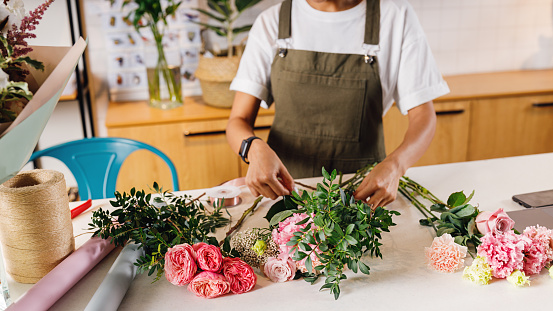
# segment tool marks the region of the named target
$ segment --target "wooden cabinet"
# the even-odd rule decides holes
[[[532,96],[510,97],[475,100],[473,104],[470,132],[468,160],[476,160],[510,156],[515,156],[549,152],[553,152],[553,95]]]
[[[451,93],[434,100],[437,114],[437,128],[435,137],[428,150],[415,165],[426,165],[548,152],[553,152],[553,70],[540,70],[463,75],[446,77]],[[246,175],[248,166],[228,147],[224,131],[231,110],[211,107],[204,104],[200,97],[186,98],[184,106],[170,110],[152,109],[144,102],[110,103],[106,119],[109,136],[130,138],[148,143],[158,148],[169,156],[177,168],[181,190],[212,187],[234,178]],[[170,173],[163,162],[146,151],[137,151],[124,163],[118,179],[117,190],[128,191],[132,186],[145,190],[155,181],[167,188],[171,187]],[[393,150],[402,142],[408,124],[408,117],[400,114],[396,108],[392,108],[383,119],[387,153]],[[266,139],[273,120],[274,110],[260,109],[256,123],[255,135]]]
[[[185,104],[181,107],[170,110],[162,110],[149,108],[145,102],[110,103],[106,120],[109,136],[129,138],[147,143],[163,151],[173,162],[176,166],[181,190],[213,187],[241,175],[242,168],[240,159],[229,147],[224,132],[230,112],[229,109],[216,108],[205,105],[199,97],[185,98]],[[117,191],[127,191],[134,187],[141,189],[149,189],[155,180],[169,190],[172,184],[169,170],[163,162],[147,151],[136,151],[124,162],[117,181]],[[261,131],[272,122],[272,110],[260,111],[256,125]]]
[[[444,102],[435,104],[435,108],[437,116],[437,121],[435,137],[428,149],[421,159],[414,165],[418,166],[466,161],[469,136],[470,110],[470,102],[466,101],[460,101],[458,102]],[[408,126],[408,117],[401,114],[394,106],[386,115],[383,120],[385,141],[387,154],[392,151],[400,145]]]

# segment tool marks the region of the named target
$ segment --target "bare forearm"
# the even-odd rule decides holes
[[[397,148],[387,156],[386,161],[392,161],[397,164],[402,174],[419,160],[428,148],[434,136],[436,128],[436,116],[432,102],[428,102],[409,111],[409,125],[404,137],[403,141],[398,148]]]
[[[258,110],[259,100],[250,95],[238,92],[237,93],[233,104],[233,108],[226,128],[227,140],[231,148],[234,152],[238,153],[242,141],[245,139],[254,135],[253,129]]]

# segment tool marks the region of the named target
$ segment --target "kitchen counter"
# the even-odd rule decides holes
[[[391,233],[383,233],[383,260],[366,256],[363,261],[371,267],[371,276],[347,272],[348,279],[341,284],[341,296],[336,302],[327,291],[319,292],[319,288],[323,283],[322,279],[312,286],[302,280],[274,284],[258,273],[258,282],[252,292],[239,295],[228,295],[211,300],[198,298],[184,288],[174,286],[164,279],[152,284],[153,278],[143,274],[136,277],[118,310],[240,310],[244,311],[273,310],[393,310],[436,309],[463,310],[474,308],[481,310],[552,310],[553,302],[547,298],[553,290],[553,281],[544,270],[540,275],[531,277],[531,286],[527,288],[515,288],[505,280],[496,280],[486,286],[479,286],[462,279],[462,272],[446,274],[430,270],[425,263],[424,248],[430,246],[434,235],[433,229],[417,224],[422,215],[401,196],[388,207],[402,213],[394,219],[398,226],[391,227]],[[463,190],[467,194],[475,189],[475,194],[471,202],[483,210],[493,211],[500,207],[507,211],[523,209],[510,199],[513,194],[553,189],[553,153],[410,168],[406,175],[425,186],[444,201],[450,193]],[[109,255],[55,305],[51,310],[83,310],[117,256],[118,249]],[[253,216],[248,217],[242,228],[266,226],[266,221],[262,217],[274,201],[264,199]],[[242,212],[252,204],[254,198],[246,188],[242,188],[242,204],[229,209],[235,221]],[[76,235],[85,231],[92,212],[88,211],[73,220]],[[14,298],[19,297],[31,285],[17,284],[12,281],[10,287]],[[108,200],[96,200],[92,207],[109,207]],[[77,247],[87,241],[89,234],[76,237]],[[312,177],[301,181],[313,185],[320,179]],[[203,193],[202,189],[185,192],[195,196]]]

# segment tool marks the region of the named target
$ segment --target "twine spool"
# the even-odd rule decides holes
[[[65,258],[74,251],[75,246],[65,181],[62,173],[56,171],[38,169],[20,173],[0,186],[0,237],[7,271],[15,281],[22,283],[36,283]]]

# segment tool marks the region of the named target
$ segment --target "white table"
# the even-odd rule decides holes
[[[145,274],[137,276],[121,305],[119,310],[253,310],[385,310],[437,310],[442,309],[457,310],[473,308],[477,310],[553,310],[553,280],[544,272],[531,278],[532,286],[525,288],[515,288],[505,280],[497,280],[486,286],[479,286],[462,279],[462,272],[444,274],[431,270],[425,265],[424,248],[430,246],[434,235],[433,229],[417,224],[422,214],[400,195],[388,208],[400,211],[402,216],[395,217],[396,226],[391,228],[391,233],[383,233],[382,259],[365,257],[363,261],[371,267],[371,276],[347,272],[348,280],[342,281],[340,298],[337,302],[327,291],[319,292],[323,279],[318,280],[313,286],[302,280],[279,283],[273,283],[263,276],[258,275],[258,282],[253,291],[242,295],[228,295],[211,300],[198,298],[184,288],[172,285],[164,279],[152,284],[153,277],[149,277]],[[510,199],[513,194],[553,189],[553,153],[536,155],[411,168],[406,175],[423,185],[444,201],[450,193],[462,190],[467,194],[476,189],[472,204],[478,204],[480,209],[493,211],[500,207],[507,211],[523,208]],[[119,249],[109,255],[57,303],[53,306],[52,310],[83,310],[118,254]],[[268,226],[263,217],[273,201],[264,198],[255,214],[247,219],[242,228]],[[233,215],[239,216],[255,200],[244,187],[241,205],[230,209]],[[85,230],[92,213],[90,211],[74,219],[75,235]],[[13,297],[19,297],[30,285],[17,284],[12,281],[10,285]],[[109,206],[108,200],[95,201],[92,207]],[[83,245],[89,235],[76,237],[77,246]],[[319,179],[315,178],[302,181],[314,185]],[[203,190],[185,191],[193,195],[201,194]]]

